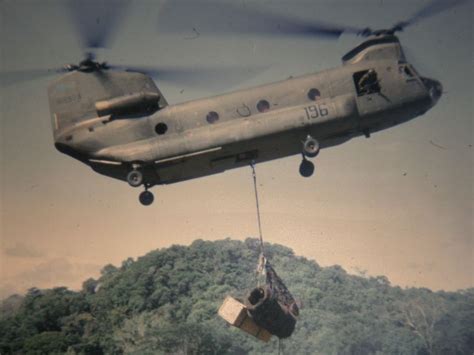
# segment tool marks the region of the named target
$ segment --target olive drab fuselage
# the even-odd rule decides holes
[[[274,83],[217,96],[169,106],[151,78],[139,73],[105,71],[88,73],[77,71],[64,75],[49,86],[49,96],[55,142],[57,149],[78,159],[102,174],[124,180],[132,169],[140,169],[147,186],[171,183],[217,173],[233,168],[301,153],[304,141],[311,136],[323,148],[344,142],[358,135],[369,134],[401,123],[423,114],[434,105],[441,95],[441,84],[434,80],[420,77],[411,65],[406,62],[398,38],[390,34],[368,39],[344,56],[342,66],[313,74],[296,77]]]

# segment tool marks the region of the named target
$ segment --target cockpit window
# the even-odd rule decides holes
[[[416,75],[413,69],[409,65],[405,64],[401,65],[400,64],[399,71],[407,80],[408,80],[416,78]]]

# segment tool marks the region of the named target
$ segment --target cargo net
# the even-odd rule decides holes
[[[288,309],[295,317],[299,315],[299,309],[293,296],[288,289],[282,280],[268,261],[265,263],[266,279],[266,283],[272,292],[273,297],[280,303],[286,306]]]
[[[272,334],[280,338],[286,338],[292,335],[295,328],[296,321],[299,311],[294,298],[291,294],[286,286],[271,265],[266,260],[264,266],[266,273],[266,282],[265,286],[259,286],[251,291],[245,302],[248,314],[256,324],[265,329]]]

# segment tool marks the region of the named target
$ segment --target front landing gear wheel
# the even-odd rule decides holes
[[[154,200],[154,194],[149,191],[142,191],[144,192],[140,193],[139,198],[140,203],[145,206],[148,206],[152,204]]]
[[[315,169],[314,165],[311,161],[304,159],[303,159],[300,165],[299,170],[300,174],[304,177],[309,177],[313,175]]]
[[[131,170],[127,175],[127,181],[131,187],[136,187],[140,186],[143,182],[143,175],[140,171],[136,170]]]

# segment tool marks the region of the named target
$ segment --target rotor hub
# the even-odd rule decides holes
[[[81,61],[78,65],[74,64],[69,64],[64,67],[65,70],[70,72],[73,71],[88,72],[86,73],[105,70],[109,69],[109,68],[106,62],[98,62],[94,60],[90,57],[86,57],[85,59]]]

